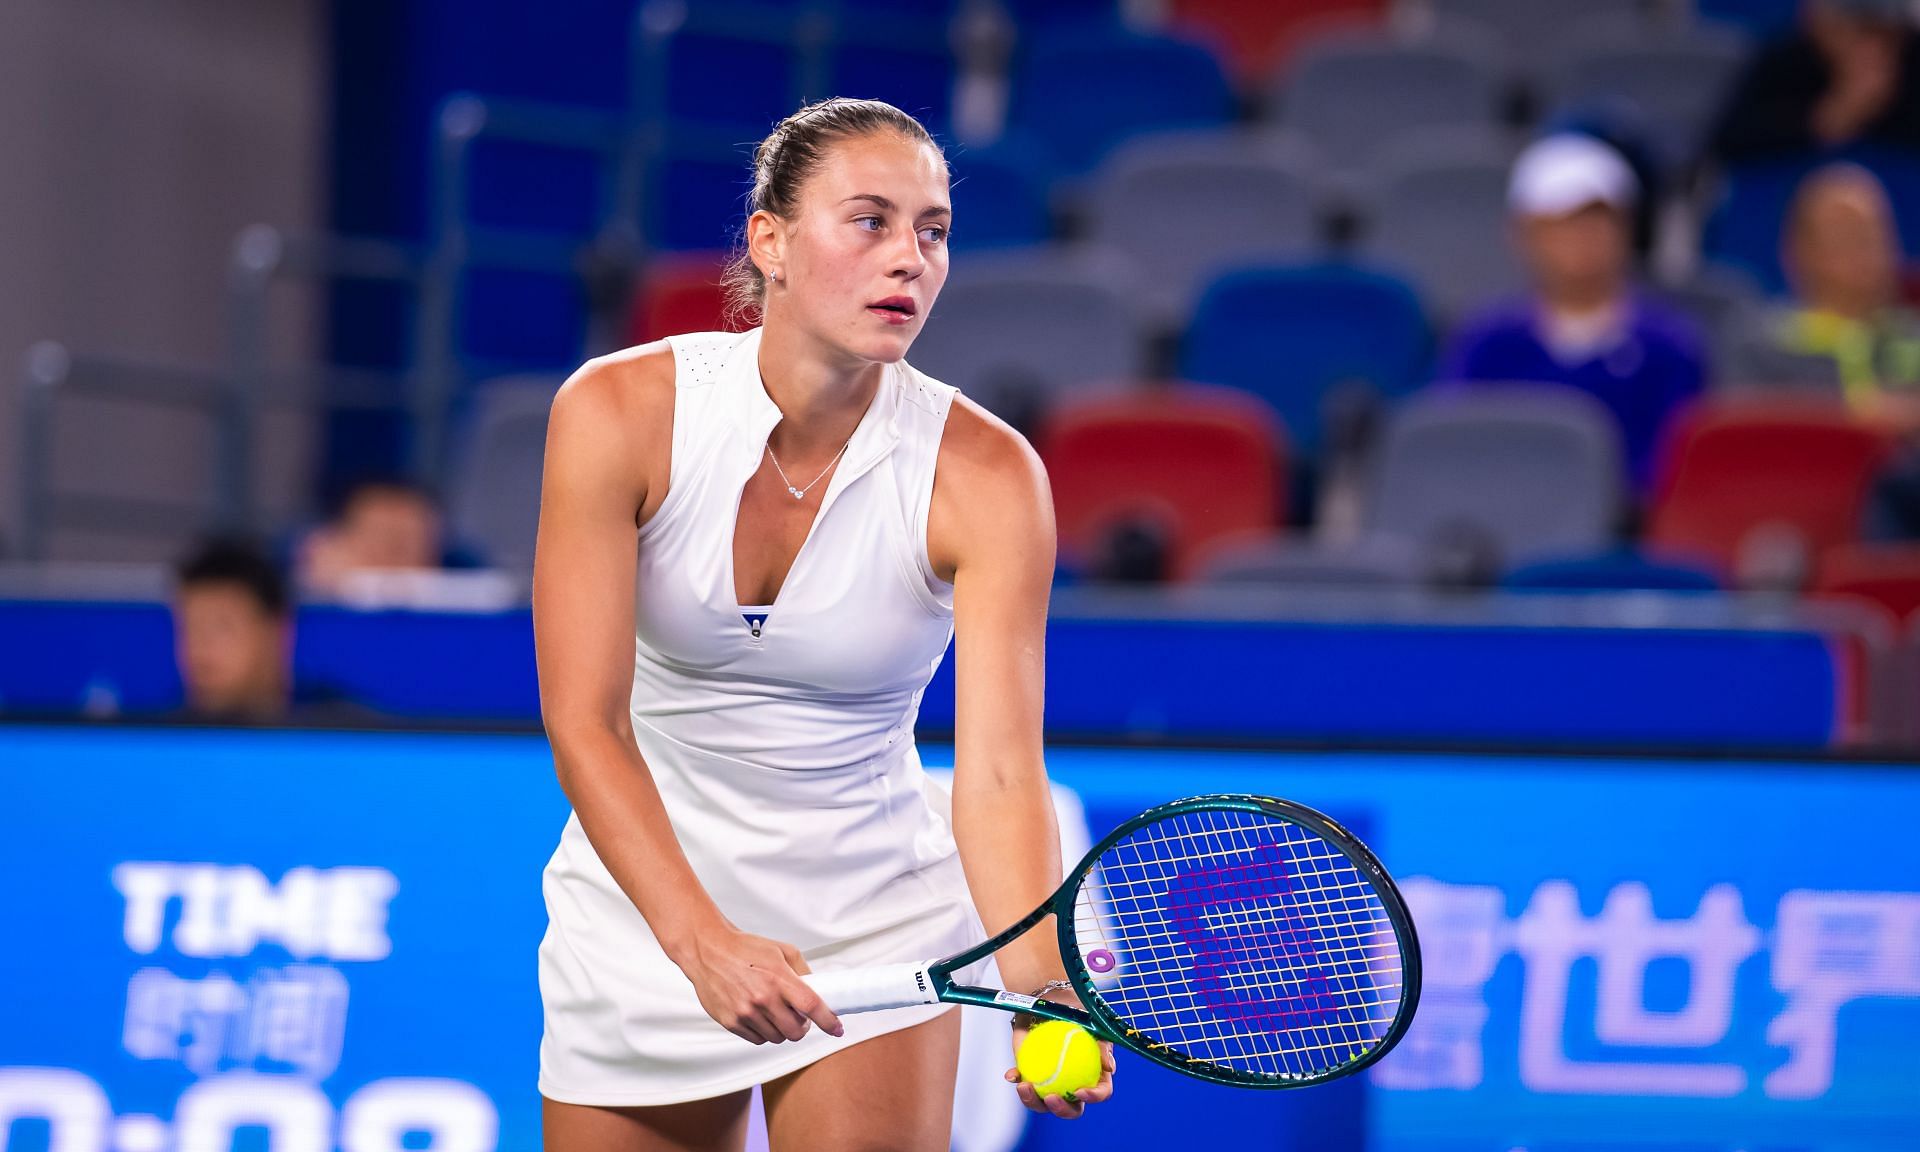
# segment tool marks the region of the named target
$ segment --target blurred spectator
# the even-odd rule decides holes
[[[206,719],[265,721],[285,718],[291,706],[293,627],[290,599],[284,579],[264,552],[240,540],[216,540],[203,545],[178,567],[173,607],[176,659],[185,694],[187,713]]]
[[[416,486],[390,479],[361,482],[346,493],[334,518],[309,534],[299,547],[296,568],[301,589],[318,595],[339,596],[355,572],[401,572],[440,569],[443,555],[441,512],[430,495]]]
[[[1587,391],[1608,407],[1618,422],[1626,455],[1625,468],[1638,490],[1645,491],[1662,428],[1677,410],[1702,391],[1706,374],[1701,336],[1686,316],[1632,291],[1631,220],[1639,189],[1631,170],[1616,151],[1592,137],[1566,133],[1536,142],[1517,160],[1508,189],[1515,235],[1534,285],[1533,297],[1499,307],[1463,327],[1446,357],[1443,379],[1466,382],[1558,384]]]
[[[1863,414],[1907,431],[1920,429],[1920,321],[1900,300],[1900,248],[1891,206],[1885,188],[1869,170],[1845,163],[1823,167],[1804,179],[1796,194],[1783,243],[1783,256],[1796,297],[1794,305],[1770,324],[1770,337],[1786,351],[1833,358],[1849,404]]]
[[[1762,49],[1737,85],[1713,140],[1712,151],[1721,162],[1787,157],[1868,143],[1920,150],[1920,47],[1911,33],[1909,0],[1805,0],[1797,32]]]
[[[1664,191],[1661,167],[1655,156],[1644,115],[1630,102],[1604,99],[1566,110],[1541,127],[1542,135],[1574,134],[1592,137],[1614,149],[1627,164],[1635,179],[1637,192],[1631,216],[1632,241],[1636,267],[1644,267],[1652,257],[1656,246]]]
[[[176,661],[185,696],[184,713],[194,719],[252,723],[366,722],[378,714],[328,687],[296,681],[293,673],[294,611],[286,579],[264,550],[243,539],[215,539],[202,544],[177,567],[173,606]]]
[[[1901,303],[1898,236],[1887,192],[1877,177],[1857,165],[1841,163],[1825,166],[1806,177],[1796,192],[1783,242],[1783,255],[1796,296],[1795,305],[1772,321],[1768,336],[1786,351],[1832,358],[1850,408],[1910,441],[1880,476],[1869,499],[1863,532],[1877,541],[1920,539],[1920,449],[1911,441],[1920,431],[1920,318]]]

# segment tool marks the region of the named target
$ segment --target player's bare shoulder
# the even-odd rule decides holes
[[[964,552],[976,549],[1042,550],[1051,559],[1055,530],[1050,488],[1040,457],[1021,433],[962,394],[952,404],[939,451],[928,531],[930,556],[941,575],[948,578]]]
[[[551,409],[547,445],[550,469],[556,453],[571,456],[594,468],[605,482],[632,490],[644,501],[637,510],[643,521],[664,496],[670,468],[675,389],[674,354],[665,341],[639,345],[588,360],[567,379],[555,396]]]
[[[554,397],[553,418],[579,427],[580,431],[606,434],[645,433],[665,419],[670,433],[674,388],[674,360],[671,348],[664,340],[625,349],[586,361],[565,382]]]
[[[963,394],[955,396],[941,442],[937,473],[966,481],[970,490],[979,484],[994,488],[1004,485],[1016,492],[1037,485],[1043,493],[1047,484],[1039,456],[1022,434]]]

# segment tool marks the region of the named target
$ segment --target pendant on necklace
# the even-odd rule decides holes
[[[788,490],[793,497],[797,500],[803,499],[805,494],[801,489],[789,486]]]

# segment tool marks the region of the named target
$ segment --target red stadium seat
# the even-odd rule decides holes
[[[1037,439],[1051,479],[1064,558],[1069,565],[1084,564],[1097,555],[1112,530],[1127,522],[1144,519],[1166,536],[1168,573],[1176,580],[1193,576],[1207,545],[1221,536],[1277,526],[1285,503],[1284,480],[1287,451],[1284,432],[1270,408],[1242,392],[1196,386],[1177,387],[1064,402],[1049,418]]]
[[[728,256],[723,251],[665,255],[647,264],[636,289],[631,316],[629,338],[632,343],[642,343],[681,333],[724,330],[726,309],[720,278]]]
[[[1172,26],[1201,38],[1213,45],[1234,83],[1246,92],[1261,88],[1299,43],[1330,27],[1378,24],[1385,20],[1389,0],[1174,0],[1171,9]]]
[[[1831,549],[1820,561],[1812,591],[1822,597],[1856,597],[1881,605],[1903,622],[1911,620],[1920,610],[1920,545],[1900,544],[1854,544]]]
[[[1717,564],[1724,573],[1735,574],[1742,546],[1754,528],[1781,525],[1798,533],[1811,560],[1855,539],[1864,502],[1892,443],[1885,434],[1851,419],[1842,408],[1803,402],[1771,401],[1703,404],[1678,421],[1666,443],[1646,540],[1656,548],[1696,556]]]

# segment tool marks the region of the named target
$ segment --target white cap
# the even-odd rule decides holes
[[[1639,194],[1638,183],[1630,167],[1616,150],[1594,137],[1569,133],[1544,138],[1528,147],[1514,165],[1507,196],[1510,208],[1518,214],[1536,216],[1564,216],[1595,202],[1623,210],[1631,207]]]

